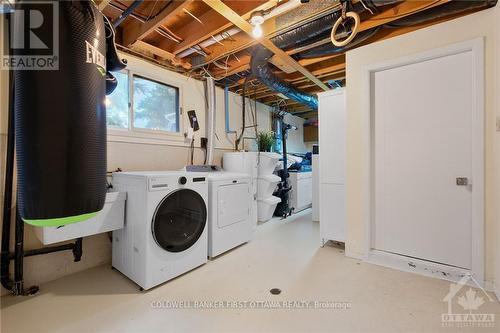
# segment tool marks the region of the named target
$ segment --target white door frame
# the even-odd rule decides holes
[[[365,128],[368,132],[366,146],[366,161],[369,161],[369,165],[366,169],[365,180],[368,187],[365,196],[365,241],[365,261],[402,270],[449,280],[457,281],[466,274],[472,274],[477,283],[484,287],[484,37],[446,46],[428,51],[367,66],[363,70],[364,89],[363,106],[366,121]],[[374,222],[374,143],[373,90],[373,74],[377,72],[447,56],[463,53],[472,51],[473,65],[473,96],[472,135],[472,182],[473,186],[472,199],[472,267],[470,271],[453,267],[376,250],[372,248],[372,226]]]

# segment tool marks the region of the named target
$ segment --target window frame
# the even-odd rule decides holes
[[[128,131],[131,129],[130,118],[131,111],[130,108],[130,87],[129,72],[127,69],[123,69],[118,72],[119,73],[125,74],[127,77],[128,82],[127,83],[128,90],[127,97],[127,117],[128,115],[127,127],[120,127],[106,124],[106,126],[109,133],[110,129],[112,131]],[[107,115],[106,117],[106,123],[107,121]],[[108,99],[107,95],[105,98]],[[107,108],[106,111],[107,113]]]
[[[134,131],[138,132],[155,133],[159,133],[176,134],[180,133],[180,121],[181,117],[180,96],[180,88],[176,86],[169,84],[135,73],[129,73],[129,109],[131,109],[131,112],[129,112],[129,118],[130,128]],[[135,120],[134,97],[135,96],[134,91],[135,91],[134,78],[137,78],[152,82],[172,88],[176,89],[177,92],[176,97],[176,126],[177,130],[175,131],[158,130],[146,128],[135,127],[134,120]]]
[[[142,71],[137,71],[133,69],[126,69],[121,72],[127,73],[128,79],[128,128],[123,128],[107,126],[108,137],[108,141],[160,144],[166,144],[174,142],[178,142],[179,146],[184,144],[184,122],[182,121],[183,109],[183,87],[178,83],[164,79],[152,73],[146,73]],[[134,127],[134,76],[161,84],[177,89],[177,112],[176,119],[178,132],[138,128]]]

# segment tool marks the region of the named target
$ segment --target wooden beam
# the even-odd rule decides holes
[[[326,15],[335,11],[339,6],[338,2],[333,2],[322,9],[299,18],[297,21],[293,21],[285,24],[281,23],[277,24],[278,17],[273,17],[266,20],[262,25],[262,29],[264,34],[267,38],[271,38],[277,35],[288,31],[294,28],[312,21],[322,16]],[[233,35],[233,40],[229,40],[223,41],[223,45],[218,44],[214,44],[209,48],[210,54],[204,59],[204,65],[224,57],[230,54],[240,51],[257,44],[257,41],[252,37],[243,32]]]
[[[153,54],[171,62],[173,65],[180,66],[187,70],[191,69],[191,64],[187,62],[181,60],[176,57],[171,53],[142,41],[138,40],[133,44],[132,48],[142,50]]]
[[[418,0],[416,1],[403,1],[388,9],[371,17],[368,19],[361,22],[360,31],[364,31],[380,25],[394,21],[400,18],[405,17],[423,10],[432,8],[446,3],[452,0],[436,0],[432,2],[429,0]],[[313,47],[331,43],[330,38],[326,38],[326,39],[310,45],[303,47],[287,51],[287,54],[292,55]],[[304,59],[299,60],[299,64],[303,66],[307,66],[311,64],[319,62],[342,55],[341,54],[316,58]],[[245,70],[249,69],[249,61],[242,61],[237,68],[232,70],[233,74]],[[247,40],[241,41],[240,37],[234,44],[241,44],[237,48],[241,50],[245,44]],[[209,60],[216,59],[217,52],[213,52],[207,59]],[[215,46],[216,50],[223,49],[222,46]],[[231,45],[231,49],[235,46]]]
[[[192,24],[186,25],[177,31],[178,34],[184,38],[184,41],[175,46],[171,53],[176,55],[193,46],[233,26],[232,22],[228,22],[226,18],[214,11],[208,11],[198,18],[204,23],[202,30],[198,25]],[[226,4],[230,5],[233,10],[245,19],[249,19],[252,12],[259,10],[266,10],[276,6],[278,0],[263,0],[255,1],[257,0],[236,1],[226,1]]]
[[[295,114],[294,115],[305,119],[316,118],[318,115],[317,111],[312,111],[308,112],[299,112]]]
[[[418,0],[414,1],[402,1],[394,6],[365,20],[362,21],[357,33],[368,30],[381,25],[395,21],[401,18],[406,17],[424,10],[439,6],[451,1],[452,0],[435,0],[432,2],[429,0]],[[331,43],[331,39],[329,37],[308,45],[288,51],[287,53],[291,55],[319,46],[326,44]]]
[[[279,57],[290,66],[294,68],[310,80],[318,85],[322,89],[326,91],[330,89],[329,88],[295,60],[288,55],[282,50],[276,47],[268,38],[264,37],[258,40],[262,45]],[[207,4],[222,15],[224,16],[243,31],[250,35],[252,35],[253,26],[245,20],[220,0],[202,0]]]
[[[98,5],[98,9],[101,11],[105,9],[103,8],[106,8],[111,1],[112,0],[102,0]]]
[[[122,42],[124,46],[129,46],[136,42],[137,40],[141,40],[157,28],[166,20],[176,15],[181,12],[183,8],[194,0],[185,0],[183,1],[172,1],[160,12],[152,19],[143,23],[135,20],[130,22],[131,23],[124,27],[123,33],[123,37]]]

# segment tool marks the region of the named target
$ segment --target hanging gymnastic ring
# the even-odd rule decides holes
[[[337,20],[333,26],[331,33],[331,40],[334,45],[338,47],[342,47],[346,45],[352,41],[357,34],[359,29],[360,22],[360,18],[358,14],[354,12],[347,12],[344,17],[340,16]],[[339,41],[335,38],[337,31],[338,27],[343,23],[343,21],[348,18],[352,18],[355,22],[350,35],[345,40]]]

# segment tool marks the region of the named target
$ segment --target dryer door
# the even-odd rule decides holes
[[[236,223],[247,221],[250,213],[250,201],[249,184],[245,183],[241,183],[239,184],[233,184],[220,186],[218,190],[218,210],[219,214],[217,223],[219,228],[223,228]]]
[[[169,252],[181,252],[191,247],[199,238],[202,234],[205,227],[207,215],[207,211],[205,203],[202,197],[195,191],[188,189],[181,189],[171,193],[164,198],[158,206],[153,217],[152,226],[153,237],[158,245]]]

